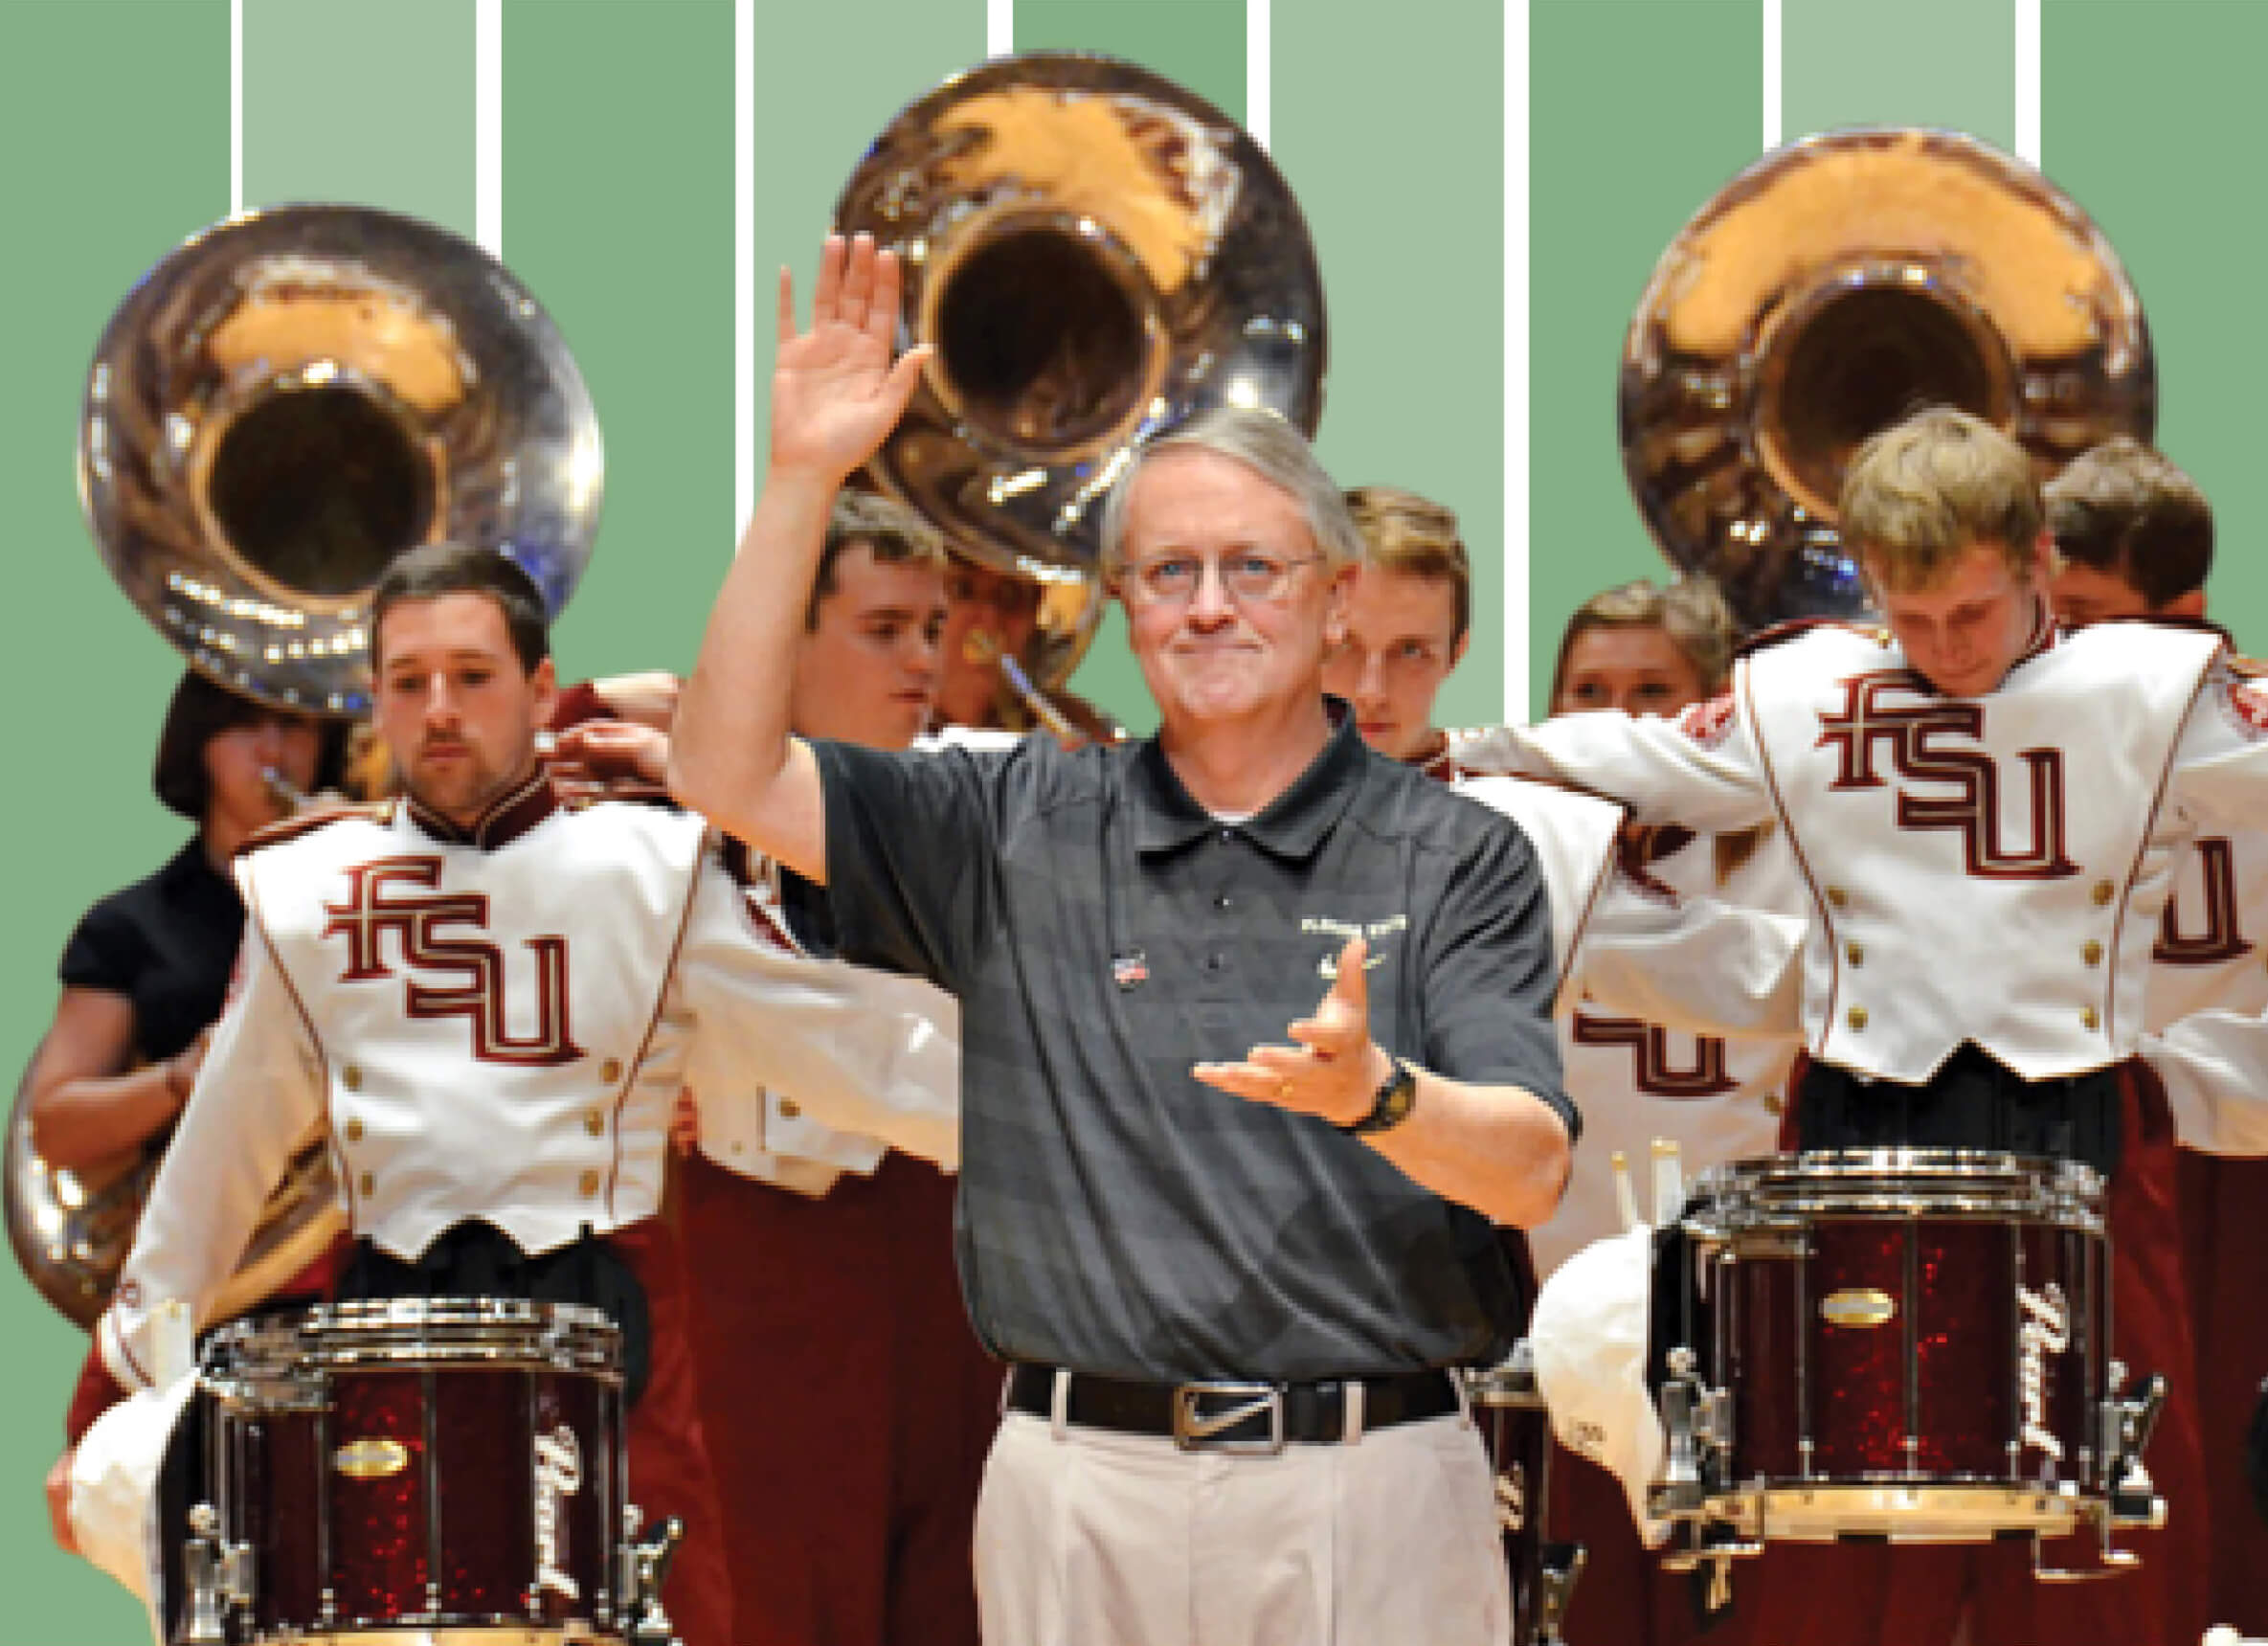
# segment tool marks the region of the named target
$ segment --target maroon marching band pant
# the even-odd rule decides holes
[[[1733,1612],[1705,1636],[1711,1646],[1946,1646],[1968,1612],[1968,1638],[1982,1646],[2189,1646],[2211,1620],[2206,1596],[2210,1521],[2177,1196],[2176,1145],[2163,1090],[2146,1065],[2135,1058],[2122,1068],[2123,1124],[2122,1162],[2108,1195],[2115,1353],[2136,1379],[2159,1371],[2170,1384],[2167,1408],[2144,1454],[2145,1465],[2169,1508],[2166,1530],[2122,1533],[2120,1545],[2143,1556],[2140,1567],[2081,1582],[2043,1583],[2033,1579],[2030,1540],[1990,1545],[1923,1545],[1777,1544],[1733,1566]],[[2092,1534],[2047,1544],[2048,1564],[2084,1568],[2094,1566]],[[1680,1627],[1667,1624],[1653,1635],[1628,1635],[1661,1645],[1685,1636]],[[1798,1147],[1791,1102],[1782,1146]]]
[[[975,1505],[999,1409],[1000,1369],[978,1345],[967,1321],[953,1256],[954,1180],[893,1150],[871,1177],[847,1173],[820,1200],[744,1178],[695,1153],[680,1161],[680,1207],[687,1270],[702,1300],[694,1332],[706,1426],[731,1549],[738,1646],[976,1646],[978,1636],[972,1554]]]
[[[2268,1160],[2206,1156],[2184,1149],[2179,1158],[2179,1205],[2185,1241],[2185,1267],[2196,1341],[2200,1411],[2211,1518],[2211,1572],[2212,1622],[2235,1626],[2246,1636],[2268,1637],[2268,1527],[2256,1507],[2243,1464],[2246,1435],[2263,1377],[2268,1375],[2268,1237],[2262,1222],[2268,1211]]]
[[[688,1329],[688,1299],[671,1231],[661,1220],[649,1219],[608,1236],[648,1295],[651,1339],[648,1383],[630,1418],[626,1440],[630,1499],[645,1512],[649,1527],[670,1514],[683,1519],[687,1532],[667,1575],[662,1598],[683,1646],[728,1646],[731,1639],[730,1587],[727,1572],[723,1520],[703,1442]],[[74,1445],[106,1407],[125,1397],[91,1345],[66,1414],[66,1432]],[[352,1242],[345,1235],[269,1298],[270,1304],[315,1303],[330,1297]]]

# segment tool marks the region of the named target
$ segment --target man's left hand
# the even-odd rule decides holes
[[[1296,1046],[1254,1046],[1241,1063],[1198,1063],[1191,1071],[1198,1080],[1232,1094],[1317,1116],[1338,1126],[1351,1125],[1370,1112],[1377,1093],[1392,1073],[1392,1059],[1369,1037],[1365,940],[1350,939],[1338,956],[1334,982],[1312,1017],[1290,1024],[1288,1033]]]

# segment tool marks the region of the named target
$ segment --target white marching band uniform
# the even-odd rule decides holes
[[[1864,1077],[1922,1084],[1966,1041],[2031,1080],[2113,1066],[2138,1049],[2157,926],[2178,867],[2201,826],[2244,822],[2268,780],[2268,698],[2232,670],[2217,634],[2167,626],[2114,622],[2061,636],[2043,618],[2031,648],[1990,694],[1947,698],[1911,668],[1893,635],[1821,622],[1771,639],[1737,662],[1728,692],[1670,721],[1603,711],[1452,737],[1448,756],[1466,768],[1525,774],[1616,794],[1640,821],[1727,833],[1773,823],[1803,877],[1808,907],[1802,1023],[1811,1056]],[[1583,1252],[1538,1299],[1534,1325],[1538,1381],[1562,1441],[1616,1470],[1638,1515],[1661,1434],[1643,1379],[1645,1251],[1636,1236]]]
[[[825,1197],[844,1172],[870,1177],[896,1142],[819,1119],[800,1094],[760,1089],[733,1104],[709,1103],[702,1109],[697,1147],[708,1161],[731,1172],[815,1199]],[[746,893],[755,917],[798,953],[802,952],[782,909],[776,868],[768,861],[755,861]],[[950,748],[1005,751],[1021,740],[1019,734],[986,729],[947,727],[915,739],[913,752],[932,753]],[[917,1153],[949,1172],[958,1169],[958,1139],[931,1124]],[[918,982],[937,1021],[957,1038],[958,1001],[925,982]],[[957,1116],[957,1069],[954,1083],[938,1095],[951,1099]]]
[[[1619,1152],[1637,1168],[1658,1139],[1675,1144],[1687,1178],[1709,1167],[1777,1152],[1786,1080],[1801,1045],[1800,965],[1789,966],[1790,986],[1755,1017],[1679,1025],[1615,1008],[1595,996],[1576,1003],[1557,1020],[1566,1089],[1584,1117],[1584,1149],[1552,1219],[1528,1232],[1539,1275],[1547,1276],[1584,1246],[1624,1232],[1610,1161]],[[1775,922],[1800,950],[1804,921],[1804,895],[1799,873],[1777,830],[1770,830],[1748,856],[1718,881],[1713,837],[1699,836],[1648,867],[1649,875],[1689,903],[1718,902]]]
[[[1784,828],[1809,895],[1803,1022],[1812,1056],[1868,1077],[1920,1084],[1965,1040],[2026,1078],[2042,1079],[2106,1068],[2136,1049],[2156,927],[2180,858],[2202,824],[2243,822],[2268,786],[2268,697],[2229,670],[2217,634],[2141,623],[2103,623],[2068,636],[2046,630],[1997,688],[1981,698],[1944,697],[1913,671],[1890,635],[1820,622],[1740,658],[1728,694],[1671,721],[1603,712],[1460,735],[1450,753],[1464,766],[1543,777],[1615,793],[1639,820],[1727,833],[1770,821]]]
[[[531,1255],[642,1222],[660,1210],[671,1110],[684,1087],[723,1115],[753,1105],[756,1083],[809,1094],[840,1121],[887,1132],[916,1151],[952,1159],[957,1148],[959,1048],[954,1004],[926,982],[801,956],[759,929],[693,816],[618,802],[560,810],[541,775],[499,801],[487,818],[535,821],[467,839],[406,801],[323,821],[251,850],[236,865],[249,919],[236,984],[155,1183],[113,1303],[97,1324],[97,1344],[113,1377],[130,1392],[153,1383],[165,1304],[177,1299],[200,1330],[296,1146],[318,1126],[328,1133],[354,1231],[395,1256],[414,1260],[448,1226],[475,1217],[494,1223]]]
[[[2144,1035],[2139,1048],[2162,1081],[2182,1145],[2208,1155],[2268,1156],[2268,952],[2241,933],[2268,933],[2268,832],[2233,830],[2201,838],[2180,865],[2150,979]]]

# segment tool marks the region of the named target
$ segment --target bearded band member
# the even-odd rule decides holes
[[[556,695],[540,596],[519,568],[492,552],[438,544],[400,557],[372,598],[377,718],[401,768],[407,800],[271,834],[238,867],[254,938],[97,1342],[124,1387],[148,1384],[161,1303],[179,1298],[201,1326],[209,1298],[293,1143],[316,1123],[329,1131],[359,1242],[345,1289],[355,1296],[517,1294],[605,1307],[623,1328],[630,1392],[630,1487],[653,1513],[684,1516],[690,1532],[668,1598],[687,1646],[723,1646],[731,1633],[719,1515],[698,1434],[684,1285],[659,1210],[669,1114],[682,1086],[729,1097],[752,1080],[828,1094],[842,1114],[951,1088],[953,1049],[899,981],[797,957],[755,930],[741,894],[707,851],[700,820],[634,804],[562,810],[535,757],[535,735]],[[490,958],[466,988],[469,947]],[[950,1151],[950,1120],[931,1129],[933,1148]]]

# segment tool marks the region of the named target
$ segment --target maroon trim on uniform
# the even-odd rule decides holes
[[[2108,955],[2111,964],[2102,1017],[2102,1031],[2111,1044],[2116,1045],[2116,1014],[2123,924],[2130,911],[2133,889],[2155,834],[2155,825],[2169,786],[2188,716],[2208,685],[2213,664],[2219,661],[2219,653],[2208,658],[2189,695],[2189,703],[2173,736],[2167,740],[2162,770],[2139,836],[2136,852],[2126,875]]]
[[[538,765],[521,781],[498,797],[468,825],[457,824],[413,796],[407,801],[409,815],[422,831],[445,844],[491,851],[511,843],[559,809],[559,800],[546,770]]]
[[[675,976],[694,907],[698,898],[705,847],[697,850],[672,945],[654,998],[648,1025],[632,1057],[625,1060],[620,1084],[615,1095],[611,1127],[614,1146],[604,1193],[609,1222],[616,1218],[615,1203],[622,1163],[623,1133],[622,1113],[662,1016]],[[676,1100],[674,1096],[663,1123],[663,1150],[666,1162],[670,1120]]]
[[[1815,1042],[1807,1041],[1807,1055],[1824,1056],[1825,1046],[1833,1033],[1834,1010],[1840,994],[1841,946],[1836,938],[1831,907],[1819,883],[1792,823],[1755,706],[1750,682],[1751,670],[1740,666],[1735,670],[1735,686],[1755,731],[1754,740],[1777,819],[1785,834],[1790,850],[1810,891],[1825,934],[1830,973],[1826,1007]]]

